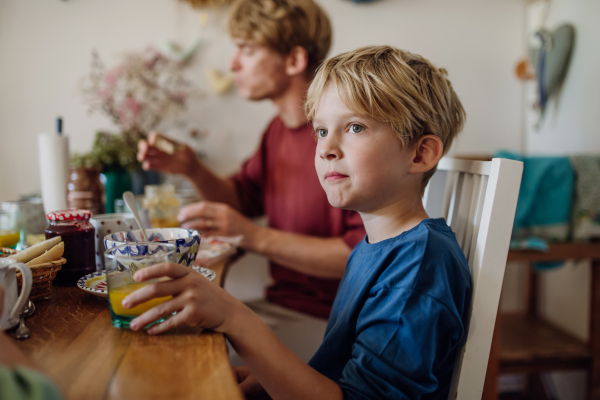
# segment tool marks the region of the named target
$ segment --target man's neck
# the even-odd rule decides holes
[[[310,82],[304,77],[297,76],[290,82],[290,86],[278,97],[271,99],[276,109],[279,116],[287,128],[294,129],[299,127],[307,123],[306,115],[304,109],[304,103],[308,86]]]

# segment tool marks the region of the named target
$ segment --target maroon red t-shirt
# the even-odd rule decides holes
[[[358,213],[334,208],[330,205],[318,179],[314,164],[316,145],[312,127],[308,124],[295,129],[288,129],[278,116],[271,123],[264,134],[258,151],[243,165],[241,171],[232,177],[241,201],[243,213],[250,217],[267,215],[269,227],[289,232],[326,238],[340,237],[352,248],[360,242],[365,234],[362,221]],[[267,288],[266,298],[271,302],[295,310],[323,318],[328,318],[339,283],[339,279],[323,279],[297,272],[271,261],[270,268],[274,284]]]

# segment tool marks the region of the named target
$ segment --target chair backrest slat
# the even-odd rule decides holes
[[[462,348],[458,351],[449,399],[477,399],[481,398],[504,272],[523,167],[521,162],[502,159],[494,159],[488,162],[443,158],[438,165],[438,170],[431,179],[423,199],[424,206],[430,217],[444,217],[455,234],[457,241],[464,253],[470,268],[473,288],[471,306],[467,320],[468,330]]]

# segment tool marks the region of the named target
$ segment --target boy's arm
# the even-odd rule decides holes
[[[322,399],[341,400],[343,396],[340,386],[308,365],[299,358],[280,341],[269,327],[261,321],[259,317],[248,309],[236,316],[236,321],[232,324],[234,328],[228,330],[225,334],[238,354],[256,379],[273,400],[286,399],[303,399],[318,400]]]
[[[174,279],[147,285],[126,297],[123,301],[124,308],[130,308],[156,297],[173,296],[172,299],[148,311],[131,322],[131,329],[139,330],[156,320],[177,313],[163,322],[148,329],[148,334],[158,334],[182,325],[199,326],[225,334],[246,365],[268,393],[274,400],[285,399],[335,400],[343,398],[341,388],[333,381],[316,371],[293,354],[251,310],[217,285],[190,269],[178,264],[159,264],[138,271],[135,275],[135,281],[145,281],[166,276]]]

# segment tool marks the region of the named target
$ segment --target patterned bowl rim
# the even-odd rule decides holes
[[[90,279],[101,277],[105,275],[105,271],[101,271],[88,274],[80,278],[77,282],[77,287],[87,292],[106,298],[108,295],[107,291],[91,288],[86,286],[85,282]],[[196,266],[192,266],[191,268],[204,276],[211,281],[214,281],[216,278],[216,272],[210,269],[204,267]]]

